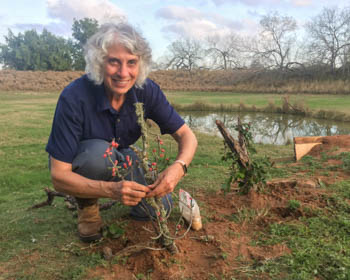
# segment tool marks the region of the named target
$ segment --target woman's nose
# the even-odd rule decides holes
[[[117,73],[118,75],[122,77],[126,77],[128,74],[128,72],[127,65],[123,63],[122,62],[119,66]]]

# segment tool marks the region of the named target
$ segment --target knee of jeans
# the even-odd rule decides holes
[[[107,141],[99,139],[91,139],[82,141],[79,146],[78,152],[72,163],[72,170],[77,173],[83,176],[91,179],[108,181],[112,179],[112,174],[111,170],[112,164],[109,158],[103,156],[109,145]],[[114,156],[112,153],[111,158],[114,162]]]

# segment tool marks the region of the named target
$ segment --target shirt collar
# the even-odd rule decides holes
[[[97,111],[101,112],[107,110],[111,111],[113,113],[118,113],[118,112],[112,107],[108,99],[103,82],[101,85],[97,86],[96,99]],[[120,110],[119,113],[122,114],[128,114],[129,112],[134,111],[134,105],[137,101],[135,90],[135,86],[133,86],[126,94],[126,98],[123,105]]]

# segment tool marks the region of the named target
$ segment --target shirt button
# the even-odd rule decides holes
[[[120,119],[118,117],[117,122],[120,122]]]

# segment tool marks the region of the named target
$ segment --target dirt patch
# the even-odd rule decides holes
[[[259,233],[266,232],[272,223],[281,223],[293,220],[297,223],[299,217],[312,215],[310,211],[306,211],[303,209],[324,209],[325,203],[323,196],[326,190],[321,188],[316,181],[311,180],[299,181],[292,179],[276,182],[270,182],[262,194],[252,191],[246,196],[235,193],[229,193],[225,195],[220,191],[216,193],[200,193],[196,195],[196,199],[205,203],[203,210],[204,228],[198,232],[191,231],[182,239],[176,241],[180,253],[173,255],[166,251],[142,250],[127,257],[118,259],[117,263],[91,270],[88,278],[100,276],[104,279],[135,279],[141,275],[148,276],[152,279],[208,279],[208,274],[217,277],[234,275],[240,279],[245,279],[244,269],[254,263],[278,258],[292,252],[285,244],[279,244],[268,246],[258,245]],[[140,244],[144,244],[150,240],[150,233],[144,230],[144,226],[151,226],[146,222],[128,221],[124,237],[116,240],[110,239],[106,240],[94,250],[103,255],[106,247],[110,248],[114,256],[126,248]],[[289,203],[291,199],[298,200],[301,204],[299,209],[291,209]]]
[[[157,71],[152,71],[149,76],[153,80],[159,84],[163,90],[182,90],[191,91],[195,90],[214,91],[230,91],[234,90],[238,81],[247,79],[250,75],[249,70],[239,70],[221,71],[223,70],[211,71],[206,70],[200,71],[195,71],[190,75],[188,71],[174,70],[161,70]],[[0,90],[11,91],[25,90],[32,91],[51,91],[49,90],[60,91],[70,83],[70,82],[84,74],[84,71],[26,71],[4,70],[0,70]]]
[[[203,221],[203,229],[199,231],[191,231],[182,239],[175,241],[180,251],[175,256],[166,251],[155,251],[146,249],[130,255],[110,262],[108,266],[98,267],[89,271],[87,278],[98,277],[105,279],[151,279],[155,280],[166,279],[218,279],[225,277],[234,277],[238,279],[249,279],[246,272],[249,266],[277,258],[292,253],[286,244],[263,245],[260,239],[267,232],[272,224],[289,222],[300,223],[299,217],[311,217],[317,211],[327,211],[327,197],[331,192],[326,186],[337,181],[346,180],[350,178],[349,172],[339,167],[332,169],[332,176],[325,176],[319,168],[310,174],[303,162],[289,163],[288,169],[302,167],[295,175],[287,179],[278,179],[268,182],[264,189],[258,192],[251,190],[248,195],[241,195],[236,192],[224,193],[220,191],[213,193],[200,192],[195,195],[195,199],[200,202]],[[115,240],[107,239],[92,250],[103,255],[106,247],[115,255],[130,247],[140,244],[144,244],[150,240],[150,233],[144,230],[144,226],[151,226],[146,222],[138,222],[128,220],[124,237]],[[350,143],[340,142],[335,138],[326,139],[321,150],[313,151],[313,156],[332,155],[337,147],[336,151],[349,151]],[[341,162],[331,158],[328,160],[322,159],[322,167],[335,166]],[[261,273],[258,279],[270,279],[267,275]]]
[[[285,94],[294,93],[334,93],[349,94],[349,88],[348,81],[343,84],[336,81],[325,80],[324,82],[318,81],[301,82],[297,80],[274,80],[274,75],[267,72],[267,76],[263,75],[257,75],[256,71],[251,69],[213,70],[207,70],[203,69],[190,72],[183,70],[157,70],[150,73],[149,77],[160,85],[163,90],[178,91],[208,91],[213,92],[218,91],[222,92],[273,93],[281,93]],[[62,91],[70,82],[84,74],[82,71],[28,71],[0,70],[0,91],[17,91],[21,90],[30,91]]]
[[[63,72],[53,71],[26,71],[4,70],[0,70],[0,90],[9,91],[16,91],[20,90],[27,91],[61,91],[72,81],[80,77],[80,76],[85,73],[77,71],[67,71]]]
[[[321,154],[333,155],[337,155],[343,152],[349,152],[350,150],[350,135],[339,135],[335,136],[327,136],[320,138],[322,145],[318,145],[314,147],[313,148],[308,154],[314,157],[318,158],[323,155]]]

